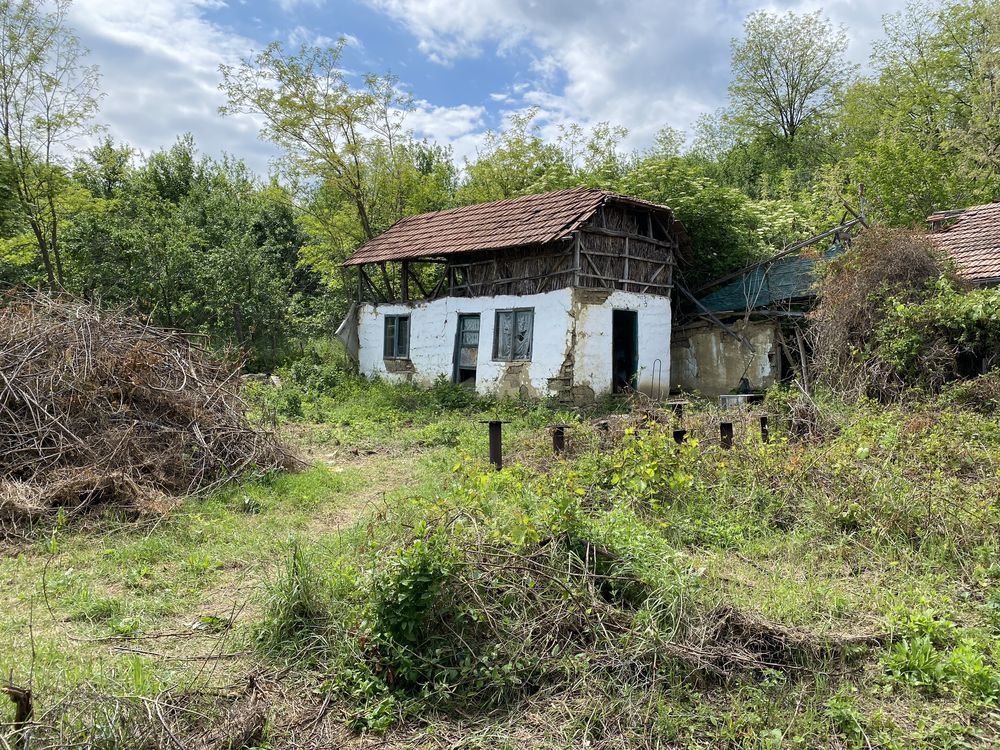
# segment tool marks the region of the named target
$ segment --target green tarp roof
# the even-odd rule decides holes
[[[835,242],[821,257],[814,253],[794,254],[754,267],[733,281],[700,298],[700,302],[711,312],[741,311],[770,307],[777,304],[814,296],[812,287],[816,279],[815,268],[818,262],[828,260],[840,253],[843,248]]]

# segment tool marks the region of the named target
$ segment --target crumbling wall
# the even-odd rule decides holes
[[[358,308],[359,366],[362,373],[391,380],[429,384],[439,377],[452,379],[457,322],[459,314],[480,313],[480,334],[476,384],[477,392],[536,397],[554,396],[570,403],[588,403],[612,390],[612,314],[614,309],[631,310],[638,312],[638,384],[641,391],[654,396],[665,395],[669,392],[671,313],[669,297],[620,291],[565,288],[551,292],[529,295],[461,298],[447,297],[427,302],[363,305]],[[492,359],[496,310],[531,307],[535,309],[531,361],[501,362]],[[383,359],[383,340],[385,315],[410,315],[410,354],[407,360]]]
[[[654,397],[668,394],[670,385],[670,348],[672,315],[669,297],[643,293],[586,289],[576,289],[574,297],[574,314],[576,321],[576,337],[574,371],[574,389],[583,394],[587,388],[596,396],[612,391],[612,319],[614,310],[630,310],[638,312],[638,390]]]
[[[685,326],[674,331],[671,347],[671,384],[674,389],[697,392],[709,396],[735,392],[742,378],[746,376],[753,390],[765,390],[781,378],[780,341],[776,322],[768,321],[736,321],[729,326],[753,343],[755,352],[751,352],[746,345],[717,326],[707,322]]]

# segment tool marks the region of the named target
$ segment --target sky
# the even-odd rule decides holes
[[[665,124],[689,132],[699,116],[726,104],[731,39],[740,35],[744,17],[756,9],[803,12],[821,9],[834,23],[845,24],[850,38],[849,58],[863,67],[881,30],[881,15],[901,10],[906,0],[883,0],[879,2],[780,0],[767,5],[736,0],[74,0],[69,21],[102,74],[103,97],[99,121],[117,141],[126,141],[146,154],[172,144],[179,135],[190,131],[202,152],[216,157],[226,153],[241,157],[262,176],[279,152],[258,138],[257,124],[250,116],[222,117],[217,110],[226,100],[218,88],[220,64],[235,64],[269,43],[330,45],[341,36],[348,41],[342,64],[358,80],[366,72],[395,74],[417,105],[408,122],[418,136],[451,145],[459,160],[474,155],[486,129],[502,127],[505,116],[534,106],[545,133],[570,120],[586,125],[606,121],[629,128],[625,147],[640,149],[651,144],[657,130]]]

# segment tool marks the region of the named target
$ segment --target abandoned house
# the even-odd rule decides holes
[[[476,387],[477,392],[553,396],[582,404],[606,393],[633,387],[653,395],[666,395],[670,381],[671,293],[675,258],[685,232],[669,208],[596,189],[576,188],[407,217],[355,251],[344,264],[357,270],[357,305],[347,322],[350,326],[348,349],[356,350],[360,372],[393,380],[429,383],[439,378]]]
[[[696,391],[705,396],[764,391],[775,383],[797,377],[808,383],[808,346],[804,328],[805,316],[815,303],[816,265],[838,254],[850,244],[853,232],[864,225],[863,217],[858,216],[808,239],[792,244],[773,257],[726,275],[686,294],[688,301],[678,314],[673,332],[671,351],[672,389],[684,391]]]
[[[1000,284],[1000,201],[962,209],[936,212],[927,218],[931,226],[931,240],[951,258],[960,277],[977,286],[992,286]]]

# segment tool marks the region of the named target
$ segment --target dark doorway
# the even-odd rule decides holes
[[[622,310],[613,310],[612,329],[612,360],[613,388],[614,392],[621,392],[628,389],[635,389],[638,364],[638,315],[636,311]]]
[[[454,382],[475,387],[479,345],[480,318],[479,314],[459,314],[458,319],[454,363]]]

